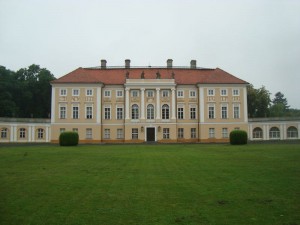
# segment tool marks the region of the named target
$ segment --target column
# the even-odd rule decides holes
[[[10,130],[10,142],[13,142],[14,140],[14,126],[11,125]]]
[[[176,115],[175,117],[176,114],[175,103],[176,105],[175,100],[175,88],[173,88],[171,89],[172,93],[172,113],[171,111],[172,115],[171,113],[171,119],[176,119]]]
[[[267,129],[266,136],[266,140],[269,140],[269,128],[270,130],[269,125],[267,125],[266,128]]]
[[[300,139],[300,123],[298,123],[298,139]]]
[[[268,133],[265,123],[263,126],[263,140],[267,140],[267,131]]]
[[[97,101],[96,116],[96,121],[99,125],[101,122],[102,109],[101,102],[102,99],[101,94],[101,87],[97,87]]]
[[[280,140],[283,140],[284,138],[284,128],[282,124],[280,126]]]
[[[33,142],[35,142],[35,128],[36,130],[35,126],[33,126],[31,127],[32,131],[31,140]]]
[[[49,142],[49,127],[47,125],[46,130],[46,134],[45,132],[46,138],[46,142]]]
[[[51,123],[54,123],[55,121],[55,116],[56,112],[55,109],[56,111],[55,106],[56,106],[55,101],[55,94],[56,88],[52,87],[51,100]]]
[[[17,134],[18,136],[17,127],[15,126],[13,126],[13,142],[16,142],[17,140]]]
[[[129,114],[130,114],[129,111],[129,94],[130,88],[126,88],[125,91],[126,92],[125,99],[125,119],[130,119]]]
[[[204,91],[203,87],[199,87],[199,106],[200,118],[199,116],[200,120],[200,123],[203,123],[204,121]]]
[[[156,88],[156,119],[160,119],[160,88]]]
[[[27,132],[28,133],[24,135],[27,135],[28,139],[27,137],[28,142],[31,142],[32,131],[32,127],[30,126],[28,126]]]
[[[287,129],[286,124],[287,123],[283,124],[283,138],[284,140],[287,139]]]
[[[249,139],[252,140],[253,140],[253,125],[251,124],[250,123],[248,132],[249,136]]]
[[[243,98],[244,96],[243,101],[242,105],[243,103],[244,115],[244,120],[247,124],[248,120],[248,113],[247,98],[247,89],[248,88],[244,87],[243,92]]]
[[[140,91],[141,89],[141,119],[145,119],[145,111],[144,108],[145,110],[144,96],[145,88],[141,88]]]

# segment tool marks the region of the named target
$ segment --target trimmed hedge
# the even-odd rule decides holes
[[[247,144],[248,137],[247,136],[247,132],[242,130],[235,130],[230,133],[230,144],[233,145],[242,145]]]
[[[59,138],[59,142],[60,146],[74,146],[78,145],[79,141],[79,136],[77,132],[76,132],[66,131],[68,132],[64,132],[60,134]]]

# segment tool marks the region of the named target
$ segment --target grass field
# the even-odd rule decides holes
[[[35,146],[0,146],[0,225],[51,225],[62,224],[133,225],[173,224],[184,225],[220,224],[241,225],[253,224],[266,225],[300,225],[300,144],[254,144],[243,146],[191,144],[187,145],[86,145],[75,147],[60,147],[55,145]]]

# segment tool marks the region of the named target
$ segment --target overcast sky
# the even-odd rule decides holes
[[[255,0],[247,1],[221,0],[217,1],[205,0],[128,0],[124,1],[104,0],[42,0],[0,0],[0,64],[11,70],[17,70],[35,63],[51,71],[58,78],[79,67],[100,66],[100,59],[107,59],[107,66],[123,66],[125,58],[131,59],[131,66],[166,66],[166,59],[173,59],[173,66],[189,66],[191,58],[197,60],[197,66],[202,67],[214,68],[218,67],[252,84],[257,88],[263,85],[272,93],[272,99],[277,91],[281,91],[285,96],[292,107],[300,109],[299,87],[300,83],[300,0]]]

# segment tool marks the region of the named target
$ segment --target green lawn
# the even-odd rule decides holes
[[[0,224],[27,225],[85,224],[90,225],[123,225],[185,224],[214,224],[245,225],[250,224],[269,225],[300,225],[300,144],[253,144],[245,146],[189,144],[182,145],[86,145],[75,147],[60,147],[55,145],[33,146],[0,146]]]

